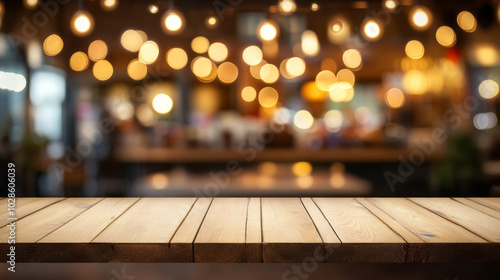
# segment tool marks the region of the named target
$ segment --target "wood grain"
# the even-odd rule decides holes
[[[245,244],[246,258],[246,262],[257,263],[262,262],[262,238],[261,215],[261,198],[250,198],[248,205],[246,227],[246,239]]]
[[[498,219],[500,219],[500,212],[498,212],[493,209],[478,203],[472,200],[465,198],[452,198],[452,199],[470,207]]]
[[[177,261],[186,261],[176,259],[176,255],[171,255],[169,251],[169,243],[175,232],[180,225],[195,202],[196,198],[142,198],[131,207],[95,238],[92,242],[93,244],[102,243],[113,243],[113,252],[112,261],[133,262],[154,262]]]
[[[264,262],[300,262],[309,257],[313,257],[323,253],[323,245],[322,240],[310,217],[299,198],[261,198],[262,208],[263,253],[263,258]]]
[[[474,198],[467,198],[469,199],[480,204],[490,208],[498,212],[500,212],[500,198],[478,198],[472,197]]]
[[[500,238],[499,199],[493,198],[255,198],[246,198],[22,198],[18,199],[17,212],[23,217],[16,221],[16,258],[22,262],[291,262],[315,263],[322,262],[367,263],[387,262],[394,263],[427,263],[500,262]],[[10,227],[0,227],[0,251],[8,251],[7,237],[10,233]],[[7,261],[7,255],[2,254],[0,260]]]
[[[16,243],[35,243],[47,235],[93,206],[103,198],[68,198],[32,214],[18,221],[17,222],[17,226]],[[8,227],[4,227],[0,229],[0,236],[7,236]]]
[[[314,198],[314,200],[342,242],[342,252],[338,255],[343,255],[345,259],[339,259],[339,256],[334,254],[330,261],[336,261],[353,262],[361,260],[369,262],[373,262],[380,258],[394,262],[404,262],[404,247],[405,241],[378,218],[369,211],[362,205],[352,198]]]
[[[65,198],[56,198],[58,197],[41,199],[39,198],[26,198],[16,198],[15,216],[18,220],[30,214],[64,199]],[[8,199],[2,199],[0,202],[0,227],[6,226],[9,222],[6,218],[10,217],[7,209]]]
[[[439,198],[410,198],[410,200],[428,209],[444,218],[462,226],[468,230],[485,239],[491,242],[500,242],[500,221],[481,212],[458,202],[447,198],[443,199]]]
[[[431,262],[436,263],[459,262],[465,262],[469,261],[479,262],[488,261],[488,262],[500,260],[498,254],[492,252],[498,249],[497,245],[489,245],[488,241],[456,224],[424,208],[405,198],[368,198],[367,200],[371,202],[425,242],[424,246],[416,243],[409,244],[407,254],[411,256],[405,259],[415,262]]]
[[[486,242],[485,240],[455,224],[404,198],[368,198],[368,200],[378,207],[420,238],[426,242],[455,242],[459,243],[476,242]]]
[[[249,198],[214,198],[199,231],[194,243],[194,254],[195,262],[245,262],[246,223]]]
[[[208,210],[212,202],[213,198],[198,198],[191,210],[187,216],[174,235],[170,242],[170,253],[174,254],[183,259],[188,258],[190,262],[194,261],[193,250],[193,243]]]

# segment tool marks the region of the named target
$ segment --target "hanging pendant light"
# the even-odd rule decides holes
[[[111,11],[115,10],[118,6],[119,2],[118,0],[101,0],[100,3],[101,6],[103,10],[107,11]]]
[[[362,32],[362,36],[367,40],[370,41],[375,41],[379,40],[383,33],[384,29],[382,24],[376,19],[371,17],[367,17],[364,21],[361,28]]]
[[[284,15],[288,15],[293,13],[295,12],[297,7],[295,2],[293,1],[295,0],[280,0],[278,6],[280,13]]]
[[[93,30],[94,28],[94,19],[92,15],[87,11],[83,10],[83,1],[79,0],[78,9],[78,10],[73,16],[71,20],[71,29],[74,34],[81,37],[89,35]]]
[[[432,14],[428,8],[424,6],[419,5],[415,5],[410,11],[409,16],[409,20],[411,25],[414,29],[419,31],[423,31],[427,30],[430,26],[432,22]]]
[[[185,26],[185,20],[183,14],[173,8],[173,0],[171,0],[169,8],[164,14],[161,21],[161,26],[164,31],[168,34],[177,34],[181,32],[184,28]]]
[[[276,39],[279,34],[279,29],[278,25],[274,21],[267,19],[260,23],[257,29],[257,34],[260,40],[263,41],[271,41],[275,39]]]

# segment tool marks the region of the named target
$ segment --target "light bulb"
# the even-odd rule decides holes
[[[414,6],[411,10],[409,16],[410,14],[410,23],[414,29],[421,31],[426,30],[429,28],[432,22],[432,15],[428,8],[427,8],[423,6]]]
[[[278,35],[278,29],[277,24],[272,21],[268,20],[266,20],[259,25],[258,30],[258,34],[260,39],[264,41],[270,41],[275,39]]]
[[[101,0],[100,3],[103,10],[107,11],[111,11],[115,10],[118,6],[118,0]]]
[[[218,26],[219,21],[218,21],[216,17],[212,16],[211,16],[207,18],[206,23],[207,27],[212,28],[216,28],[214,27]]]
[[[297,7],[295,2],[293,1],[295,0],[281,0],[279,3],[279,10],[282,14],[287,15],[292,13],[295,12]]]
[[[314,11],[318,11],[319,9],[319,5],[315,2],[314,1],[311,5],[311,10]]]
[[[86,36],[90,34],[93,30],[94,26],[94,20],[92,16],[89,12],[81,10],[76,12],[72,18],[71,23],[71,29],[74,34],[78,36]]]
[[[159,7],[157,5],[153,4],[152,4],[148,6],[148,9],[151,14],[155,14],[158,13],[159,9]]]
[[[37,0],[24,0],[23,3],[25,7],[25,8],[29,9],[33,9],[37,7],[39,1]]]
[[[183,30],[184,26],[184,19],[183,15],[179,12],[174,10],[167,10],[163,16],[162,19],[162,26],[163,30],[167,33],[174,34],[180,33]]]
[[[373,18],[366,18],[362,25],[362,29],[363,33],[362,34],[365,39],[369,41],[374,41],[378,40],[381,36],[383,32],[383,28],[381,23],[375,19]]]
[[[386,8],[388,10],[392,11],[396,9],[399,5],[399,1],[397,0],[384,0],[384,4],[383,2],[384,8]]]
[[[341,31],[343,27],[343,25],[341,21],[337,19],[335,19],[331,21],[330,25],[330,29],[335,33],[337,33]]]

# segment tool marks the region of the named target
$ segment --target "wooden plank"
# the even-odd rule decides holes
[[[263,262],[302,262],[304,258],[316,256],[323,252],[323,245],[322,240],[311,219],[299,198],[261,198],[262,208],[263,253]]]
[[[493,252],[499,248],[491,245],[486,240],[455,224],[404,198],[368,198],[366,199],[390,216],[410,231],[426,242],[424,246],[414,243],[410,243],[407,253],[413,255],[406,260],[410,259],[414,262],[430,262],[437,263],[473,261],[480,262],[485,261],[489,262],[494,261],[499,261],[498,254]]]
[[[51,198],[26,198],[16,198],[15,216],[18,220],[31,214],[39,210],[55,203],[64,199],[65,198],[59,198],[55,197]],[[0,227],[6,226],[9,222],[6,218],[10,217],[7,209],[8,199],[4,199],[0,201]]]
[[[18,221],[17,222],[17,226],[16,243],[34,243],[55,230],[82,213],[103,199],[101,198],[68,198],[32,214]],[[7,227],[0,228],[0,236],[6,236],[8,231]]]
[[[410,198],[410,200],[424,207],[446,219],[462,226],[468,230],[473,232],[477,235],[491,242],[500,242],[500,220],[496,219],[476,210],[448,198]]]
[[[378,218],[375,216],[362,205],[352,198],[314,198],[314,200],[342,242],[342,251],[331,256],[329,261],[360,262],[404,262],[404,257],[405,253],[404,249],[405,241]]]
[[[113,243],[113,251],[111,261],[116,262],[182,262],[187,260],[181,259],[177,259],[175,255],[171,255],[168,244],[176,231],[188,213],[195,202],[196,198],[142,198],[111,224],[92,241],[93,244],[102,243]]]
[[[419,206],[404,198],[366,198],[372,203],[379,208],[392,217],[402,225],[426,242],[443,242],[447,243],[454,242],[460,243],[475,242],[486,242],[485,240],[453,223]]]
[[[39,261],[44,262],[76,262],[89,261],[106,262],[110,261],[111,253],[111,245],[90,244],[90,242],[103,230],[139,199],[137,198],[105,198],[91,208],[51,233],[37,242],[35,253]]]
[[[212,202],[213,198],[198,198],[191,210],[187,216],[174,235],[170,242],[170,253],[174,255],[178,255],[181,259],[189,259],[189,263],[194,261],[193,250],[193,243],[196,236],[201,226],[201,224]]]
[[[248,198],[214,198],[212,203],[201,226],[194,243],[194,256],[195,262],[245,262],[245,241]]]
[[[314,259],[318,262],[324,262],[335,257],[339,258],[341,250],[341,242],[337,235],[321,211],[312,199],[313,198],[300,198],[305,208],[313,222],[324,244],[323,253],[322,255],[320,250],[315,251]]]
[[[500,212],[494,210],[494,209],[487,207],[472,200],[465,198],[451,198],[454,200],[470,207],[498,219],[500,219]]]
[[[478,198],[473,197],[469,198],[466,198],[490,208],[498,212],[500,212],[500,198]]]
[[[39,241],[37,243],[89,243],[102,231],[117,218],[138,200],[138,198],[105,198],[90,209],[67,223],[56,230]]]
[[[340,245],[341,242],[337,235],[332,228],[332,227],[318,207],[312,199],[313,198],[301,198],[302,202],[313,222],[322,239],[323,243],[332,244],[336,244]]]
[[[402,238],[408,243],[423,243],[424,241],[416,235],[407,229],[394,219],[378,208],[365,198],[356,198],[356,201],[365,207],[382,221]]]
[[[16,222],[16,259],[22,262],[38,262],[36,251],[36,242],[90,208],[103,198],[68,198],[45,208],[30,215]],[[0,229],[0,237],[6,237],[9,233],[9,227],[6,226]],[[2,248],[9,245],[5,244],[8,238],[2,238],[0,243],[4,243]]]
[[[246,262],[255,263],[262,263],[262,234],[261,207],[261,198],[250,198],[249,200],[247,213],[245,250],[246,252]]]

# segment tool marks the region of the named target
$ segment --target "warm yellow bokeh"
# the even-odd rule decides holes
[[[139,61],[140,61],[145,64],[151,64],[155,62],[158,57],[159,53],[159,49],[157,43],[153,41],[146,41],[141,47],[139,51]]]
[[[448,26],[440,26],[436,32],[436,39],[440,45],[447,47],[451,47],[455,45],[456,41],[456,34],[452,28]]]
[[[143,38],[139,32],[135,30],[127,30],[122,34],[121,39],[121,45],[127,50],[133,52],[138,52],[143,44],[147,39],[147,37]]]
[[[328,91],[332,90],[335,86],[337,82],[337,79],[334,73],[328,70],[323,70],[316,75],[315,81],[318,88],[324,91]]]
[[[243,88],[241,92],[241,96],[243,100],[247,102],[251,102],[254,101],[257,96],[257,92],[256,92],[255,88],[248,86],[244,88]]]
[[[260,77],[264,82],[269,84],[274,83],[278,80],[279,76],[279,70],[275,65],[271,64],[265,64],[260,70]]]
[[[160,93],[155,96],[152,102],[152,105],[155,111],[161,114],[166,114],[170,112],[172,110],[173,106],[173,102],[171,98],[171,97],[163,93]]]
[[[179,70],[183,68],[187,65],[188,61],[188,57],[186,52],[183,49],[179,48],[173,48],[168,51],[166,55],[166,59],[168,64],[172,69]]]
[[[62,41],[61,37],[55,34],[52,34],[45,39],[43,43],[43,49],[46,55],[50,56],[54,56],[59,54],[62,50],[64,46],[63,39]]]
[[[87,68],[89,64],[89,60],[87,56],[84,52],[75,52],[71,57],[69,63],[71,69],[75,71],[83,71]]]
[[[262,107],[266,108],[270,108],[274,107],[277,103],[279,98],[279,94],[278,93],[274,88],[270,87],[264,87],[259,93],[258,97],[259,103]]]
[[[208,54],[211,60],[215,62],[221,62],[225,60],[227,58],[228,54],[228,50],[226,46],[222,43],[218,42],[215,42],[210,45],[208,49]]]
[[[297,162],[293,164],[292,168],[292,172],[297,176],[306,176],[311,175],[312,171],[312,165],[308,162]]]
[[[147,74],[147,65],[141,62],[137,59],[133,59],[128,65],[127,69],[127,73],[132,79],[137,80],[141,80],[145,78]]]
[[[210,45],[209,40],[206,38],[202,36],[197,36],[199,37],[195,37],[191,42],[191,47],[194,52],[200,54],[206,53],[207,52]]]
[[[354,86],[355,80],[355,76],[353,72],[351,70],[347,69],[341,69],[337,74],[337,86],[341,87],[342,88],[351,88]]]
[[[386,92],[385,97],[385,101],[388,106],[395,109],[400,108],[404,105],[405,101],[405,97],[403,93],[400,89],[396,88],[391,88]]]
[[[237,78],[238,76],[238,69],[236,65],[230,62],[223,62],[218,68],[218,72],[217,74],[220,81],[227,84],[233,83]]]
[[[305,110],[300,110],[294,115],[293,122],[296,127],[300,129],[306,130],[311,128],[313,126],[314,122],[314,118],[309,111]]]
[[[244,49],[242,56],[244,61],[244,62],[250,66],[259,64],[262,60],[263,59],[263,55],[262,51],[259,47],[255,46],[250,46]]]
[[[362,61],[361,53],[358,50],[354,49],[347,49],[343,54],[342,59],[344,63],[345,66],[352,69],[358,69],[361,67]]]
[[[408,57],[412,59],[419,59],[423,57],[425,52],[425,50],[424,46],[420,41],[416,40],[412,40],[408,42],[405,47],[405,52]]]
[[[105,60],[100,60],[95,63],[93,67],[93,74],[95,78],[101,81],[105,81],[109,79],[113,74],[113,67],[111,63],[109,61]]]
[[[108,50],[107,44],[104,41],[100,40],[95,40],[89,45],[88,52],[89,59],[95,62],[96,61],[104,59],[107,56]]]
[[[477,21],[473,14],[467,11],[461,11],[457,17],[457,22],[460,27],[463,30],[470,33],[475,31],[477,27]]]

